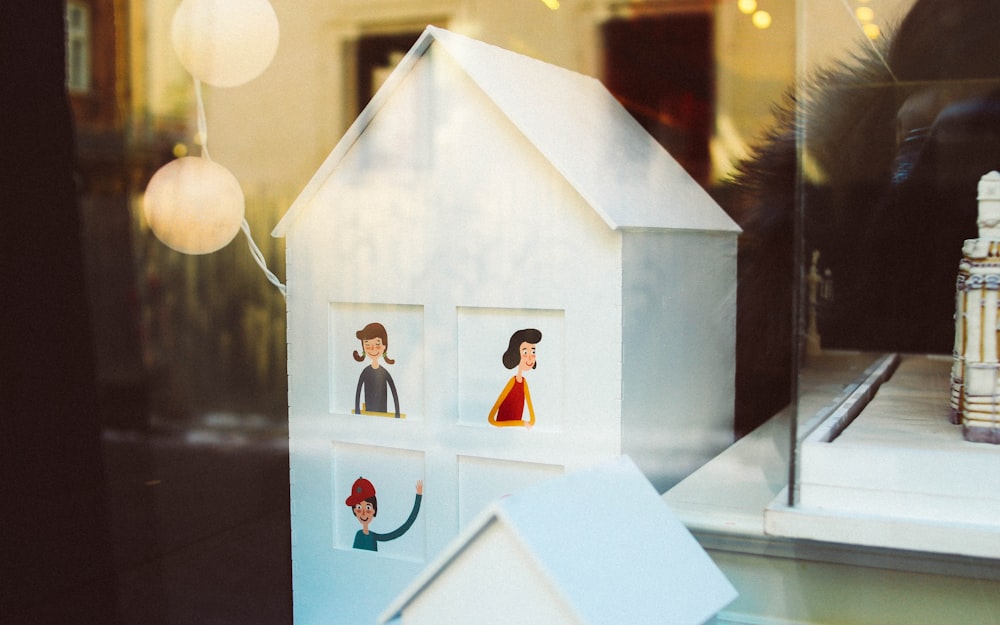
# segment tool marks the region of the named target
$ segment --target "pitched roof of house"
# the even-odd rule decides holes
[[[428,26],[318,170],[272,234],[283,237],[291,223],[324,183],[408,73],[433,43],[441,47],[607,223],[612,229],[678,229],[740,232],[739,227],[655,140],[640,125],[598,80],[436,27]]]
[[[487,508],[381,615],[379,623],[398,618],[406,607],[435,582],[489,524],[499,522],[532,554],[540,570],[583,623],[590,625],[616,625],[620,623],[672,623],[676,625],[697,625],[704,623],[738,595],[732,586],[686,528],[677,519],[631,459],[625,456],[613,462],[551,480],[499,501]]]

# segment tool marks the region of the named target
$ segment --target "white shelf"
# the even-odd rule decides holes
[[[791,408],[781,412],[662,496],[684,523],[706,543],[727,550],[819,559],[920,570],[943,570],[995,577],[1000,550],[1000,446],[963,441],[960,427],[947,422],[950,358],[903,355],[897,369],[882,367],[876,355],[833,351],[810,361],[800,377],[799,433],[810,432],[800,449],[799,493],[795,507],[789,507],[787,490]]]
[[[1000,556],[1000,446],[965,441],[960,427],[948,422],[951,358],[907,354],[899,359],[898,367],[884,383],[874,377],[860,382],[853,396],[841,408],[830,412],[800,444],[798,494],[794,509],[780,496],[767,507],[764,531],[773,535],[882,547],[994,558]],[[843,417],[846,413],[857,414],[853,419]]]

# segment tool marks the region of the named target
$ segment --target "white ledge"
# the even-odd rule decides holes
[[[801,491],[795,507],[788,505],[790,422],[793,410],[789,407],[664,494],[664,500],[707,548],[812,560],[1000,579],[1000,514],[994,517],[997,524],[962,522],[966,501],[959,501],[946,518],[935,517],[936,509],[954,503],[941,500],[925,505],[928,496],[945,488],[939,485],[907,486],[895,493],[873,492],[860,483],[861,497],[840,491],[835,498],[824,501],[831,491],[820,483],[830,475],[816,477],[807,455],[811,450],[803,444],[800,459],[807,473],[807,506],[801,504]],[[890,410],[899,410],[899,395],[909,395],[913,404],[899,421],[906,428],[920,427],[912,416],[917,405],[933,413],[941,399],[928,399],[942,390],[928,383],[943,365],[918,357],[903,357],[902,374],[883,383],[893,368],[867,354],[831,353],[812,363],[803,372],[800,398],[799,433],[811,432],[811,445],[827,445],[821,468],[835,475],[875,475],[866,483],[893,490],[892,479],[914,477],[925,482],[936,472],[951,480],[963,461],[981,461],[992,470],[1000,470],[1000,446],[965,443],[958,428],[947,423],[947,402],[945,398],[938,430],[956,439],[943,446],[897,433],[886,436],[884,411],[876,422],[863,406],[851,407],[843,404],[860,401],[877,409],[889,399]],[[923,450],[933,455],[929,469],[907,477],[905,470]],[[896,514],[914,492],[923,493],[906,515]],[[881,499],[895,507],[890,514],[869,508]],[[993,506],[996,481],[989,494],[984,492],[985,507]],[[837,458],[834,446],[839,439],[849,457]],[[844,420],[845,410],[855,415],[835,427],[825,419]],[[941,453],[959,455],[942,468]],[[973,518],[982,519],[989,511],[979,510]],[[859,446],[870,456],[858,460]],[[829,435],[835,428],[851,434]],[[892,457],[902,454],[903,462],[893,462]],[[875,403],[881,383],[883,396]],[[862,462],[875,462],[871,467],[857,464]],[[844,504],[860,500],[863,506]],[[931,370],[931,378],[921,377]]]

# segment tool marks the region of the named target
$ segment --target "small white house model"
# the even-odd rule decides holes
[[[737,592],[628,457],[610,463],[551,480],[494,503],[470,526],[385,610],[378,621],[410,625],[542,623],[549,625],[596,625],[643,624],[701,625],[736,597]]]
[[[491,501],[547,478],[627,453],[661,492],[727,446],[733,436],[736,225],[596,80],[430,26],[388,78],[274,231],[287,239],[289,417],[295,613],[297,623],[368,622]]]

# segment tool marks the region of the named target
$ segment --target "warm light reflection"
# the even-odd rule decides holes
[[[180,141],[173,146],[172,153],[175,158],[180,158],[188,155],[188,146]]]
[[[755,26],[760,29],[766,29],[770,27],[772,23],[772,18],[769,12],[763,10],[759,10],[753,13],[751,20],[754,25]]]
[[[541,0],[548,8],[552,10],[556,10],[560,8],[560,4],[559,0]]]
[[[757,0],[738,0],[738,9],[743,13],[749,15],[753,14],[757,9]]]
[[[872,23],[867,23],[862,26],[863,33],[871,40],[877,40],[881,35],[880,27],[876,24]]]
[[[865,6],[859,7],[855,10],[855,14],[858,20],[863,23],[868,23],[874,21],[874,11],[870,7]]]

